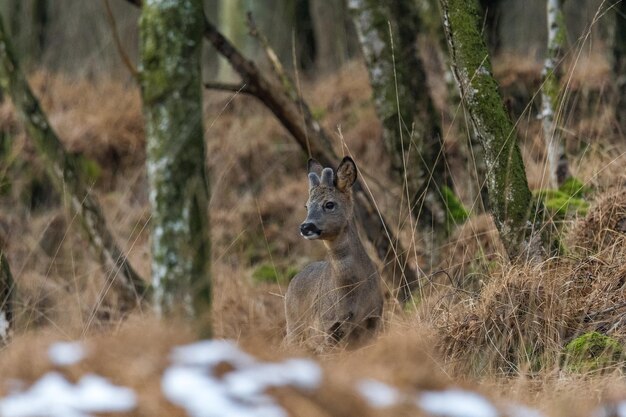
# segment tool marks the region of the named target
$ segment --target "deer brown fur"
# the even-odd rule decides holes
[[[359,237],[353,214],[353,200],[351,188],[357,177],[357,169],[353,159],[345,157],[335,172],[332,168],[324,168],[316,161],[311,159],[308,164],[309,196],[306,206],[308,218],[300,225],[301,235],[308,240],[321,239],[328,250],[326,260],[310,264],[291,280],[286,296],[287,342],[302,342],[320,352],[337,344],[356,346],[371,337],[380,328],[383,305],[383,296],[380,277],[375,266],[367,254]]]

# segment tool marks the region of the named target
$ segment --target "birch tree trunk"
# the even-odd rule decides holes
[[[19,67],[14,50],[5,32],[0,15],[0,88],[11,97],[14,106],[25,126],[26,130],[38,153],[43,159],[45,169],[57,192],[69,201],[70,210],[78,215],[86,235],[114,283],[120,290],[122,298],[128,306],[137,304],[149,288],[132,267],[107,227],[103,213],[97,201],[91,194],[81,178],[81,157],[68,154],[48,121]]]
[[[4,253],[0,253],[0,345],[3,345],[7,343],[12,335],[14,322],[14,302],[15,284],[9,265],[7,257]]]
[[[516,133],[504,107],[491,71],[491,64],[485,43],[480,31],[480,21],[476,0],[440,0],[445,33],[450,49],[453,72],[460,90],[461,96],[467,108],[472,126],[485,151],[485,160],[487,167],[487,185],[491,211],[500,235],[509,256],[512,260],[522,257],[538,260],[544,255],[544,245],[549,242],[547,234],[550,230],[542,227],[542,207],[536,203],[529,188],[521,153],[516,140]]]
[[[443,197],[443,187],[452,188],[446,172],[439,120],[429,93],[424,66],[417,52],[417,34],[423,28],[416,5],[410,1],[382,2],[374,0],[349,0],[349,6],[352,12],[370,77],[376,109],[383,126],[383,139],[391,161],[392,174],[400,184],[405,184],[413,215],[417,220],[421,237],[427,242],[432,239],[437,243],[444,237],[449,226],[446,203]]]
[[[182,1],[147,0],[143,6],[140,22],[141,85],[147,140],[147,164],[152,212],[152,279],[155,309],[162,315],[184,315],[198,320],[203,332],[208,333],[208,312],[211,300],[210,261],[208,218],[208,180],[205,170],[205,152],[202,117],[202,90],[200,60],[204,18],[201,0]]]
[[[542,110],[541,114],[543,133],[546,148],[550,187],[557,188],[569,177],[569,170],[558,122],[558,116],[560,105],[560,76],[561,72],[559,65],[562,58],[562,51],[565,45],[566,37],[566,31],[562,8],[563,0],[547,0],[547,14],[548,36],[547,53],[542,72],[543,83],[541,96],[542,102]]]
[[[615,107],[616,116],[622,135],[626,135],[626,1],[620,0],[615,6],[615,35],[613,49],[613,71],[616,85],[616,89],[615,93],[617,97]]]

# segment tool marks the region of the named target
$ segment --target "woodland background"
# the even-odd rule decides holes
[[[206,18],[270,79],[278,78],[257,36],[251,36],[245,15],[248,10],[283,64],[297,94],[309,106],[312,119],[327,131],[334,152],[353,156],[376,207],[384,214],[419,281],[403,293],[394,279],[386,279],[387,302],[384,332],[374,343],[355,352],[336,351],[320,357],[281,345],[284,334],[284,293],[290,280],[303,266],[324,256],[323,245],[303,240],[298,233],[307,196],[306,153],[261,101],[244,92],[222,91],[241,84],[238,74],[207,41],[202,54],[202,80],[213,87],[203,91],[204,134],[211,185],[210,205],[213,299],[210,317],[214,339],[235,339],[241,348],[263,361],[278,361],[294,356],[308,356],[324,370],[322,386],[312,392],[293,387],[272,388],[272,396],[290,415],[427,415],[407,401],[379,409],[353,392],[358,379],[376,379],[409,394],[460,387],[475,390],[498,406],[502,415],[519,415],[504,406],[512,401],[554,416],[618,415],[626,390],[623,380],[626,333],[626,188],[626,131],[620,119],[623,77],[615,65],[621,2],[570,0],[564,2],[566,41],[560,65],[558,128],[576,187],[558,190],[549,185],[541,114],[542,68],[547,51],[546,2],[538,0],[480,1],[482,26],[502,101],[514,125],[532,195],[546,203],[546,216],[560,247],[538,262],[511,261],[481,197],[485,182],[478,173],[475,136],[451,69],[438,1],[415,1],[423,25],[414,40],[427,77],[418,95],[430,95],[441,131],[442,157],[460,206],[439,240],[417,231],[402,182],[395,178],[353,17],[345,3],[318,0],[204,1]],[[71,383],[92,372],[138,392],[138,406],[127,415],[186,415],[163,397],[160,378],[169,365],[171,347],[199,340],[192,324],[181,319],[158,319],[148,304],[129,309],[114,285],[116,274],[100,265],[67,201],[54,190],[42,159],[5,92],[0,108],[0,244],[14,277],[14,328],[0,351],[0,395],[26,389],[50,370],[61,372]],[[139,67],[139,9],[125,0],[1,0],[0,14],[30,85],[66,150],[86,162],[81,168],[118,244],[143,280],[150,279],[150,212],[146,171],[146,141],[140,89],[131,72]],[[58,340],[80,340],[89,353],[84,361],[64,368],[49,362],[46,351]],[[375,244],[365,243],[382,272],[392,261],[378,257]],[[231,368],[227,365],[214,371],[220,376]]]

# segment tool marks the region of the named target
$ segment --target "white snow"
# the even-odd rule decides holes
[[[621,401],[617,403],[607,404],[600,407],[593,412],[592,417],[626,417],[626,401]]]
[[[371,379],[366,379],[358,382],[357,385],[357,390],[370,406],[376,408],[385,408],[393,406],[399,403],[402,397],[400,391],[396,388],[384,383]]]
[[[48,347],[48,355],[51,362],[57,366],[69,366],[80,362],[86,355],[85,347],[79,342],[57,342]]]
[[[174,363],[180,365],[213,367],[223,362],[227,362],[236,368],[240,368],[252,365],[256,361],[253,357],[242,351],[238,347],[236,343],[230,340],[220,340],[216,339],[197,342],[192,344],[176,347],[171,354],[171,358]]]
[[[311,390],[319,386],[322,378],[322,372],[317,363],[304,359],[292,359],[279,363],[259,363],[252,357],[239,349],[235,342],[225,340],[211,340],[175,348],[171,356],[174,364],[165,371],[162,380],[162,391],[168,400],[186,410],[191,417],[286,417],[287,413],[265,391],[270,387],[290,386],[303,390]],[[234,369],[219,378],[213,375],[212,368],[221,363],[229,363]]]
[[[208,374],[202,369],[175,366],[166,370],[162,380],[162,389],[165,396],[168,400],[184,409],[192,417],[286,417],[287,413],[274,403],[270,397],[257,397],[251,401],[243,402],[238,400],[231,395],[226,384],[222,381]]]
[[[517,404],[510,404],[506,407],[507,415],[510,417],[544,417],[543,413],[536,409]]]
[[[320,385],[322,374],[318,364],[310,360],[302,359],[291,359],[280,363],[268,363],[255,365],[245,369],[227,374],[224,378],[224,382],[228,385],[230,393],[239,398],[243,399],[263,393],[266,389],[271,387],[290,386],[304,390],[312,390]]]
[[[10,324],[7,318],[6,312],[4,310],[0,310],[0,339],[7,339],[9,336]]]
[[[435,416],[444,417],[498,417],[499,414],[496,408],[487,399],[476,393],[458,389],[452,389],[445,391],[437,391],[425,392],[420,395],[417,400],[417,405],[425,411]]]
[[[4,417],[86,417],[92,413],[126,412],[136,408],[136,395],[131,389],[112,385],[107,379],[94,375],[84,375],[75,386],[69,382],[60,373],[52,372],[45,375],[26,391],[11,394],[0,401],[0,415]]]

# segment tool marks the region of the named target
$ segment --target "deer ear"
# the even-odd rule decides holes
[[[321,175],[323,167],[322,166],[317,160],[310,158],[308,161],[308,173],[315,173],[319,178]]]
[[[336,182],[336,187],[341,191],[345,191],[351,187],[355,183],[357,176],[357,169],[355,164],[351,157],[344,157],[337,169]]]

